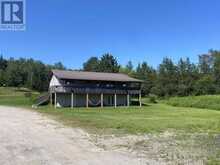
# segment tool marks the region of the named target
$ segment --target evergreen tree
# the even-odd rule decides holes
[[[214,59],[213,71],[214,77],[216,84],[218,84],[219,87],[220,85],[220,51],[218,51],[210,50],[210,53],[211,55]]]
[[[4,59],[3,56],[0,56],[0,70],[5,70],[7,66],[7,60]]]
[[[132,77],[136,76],[135,75],[135,71],[133,69],[133,65],[131,61],[129,61],[125,67],[121,66],[120,65],[120,69],[119,72],[122,73],[126,74]]]
[[[204,74],[206,75],[211,73],[212,72],[213,62],[213,56],[210,54],[202,54],[204,55],[199,55],[199,67],[200,73]]]
[[[144,95],[148,95],[151,91],[151,90],[153,87],[155,83],[156,77],[156,71],[145,62],[141,63],[143,64],[139,64],[136,70],[135,77],[139,79],[144,81],[143,84],[142,94]]]
[[[199,79],[199,75],[198,68],[194,64],[190,62],[189,58],[188,58],[185,60],[184,60],[181,58],[178,63],[177,68],[178,66],[178,90],[177,94],[180,96],[186,96],[194,93],[195,82]]]
[[[132,72],[133,70],[133,65],[131,61],[129,61],[126,66],[126,69],[129,71],[127,72]]]
[[[85,71],[89,71],[98,72],[99,70],[99,64],[100,62],[98,58],[96,57],[92,57],[90,58],[89,59],[89,60],[83,64],[83,70]]]
[[[177,94],[178,88],[178,74],[177,66],[173,63],[171,59],[167,58],[164,58],[162,62],[163,63],[159,65],[158,74],[157,84],[157,88],[161,90],[161,93],[160,91],[159,96],[173,96]]]
[[[101,57],[99,65],[99,72],[105,72],[114,73],[118,73],[120,68],[120,66],[117,61],[115,57],[110,54],[106,53],[108,54],[105,54]]]

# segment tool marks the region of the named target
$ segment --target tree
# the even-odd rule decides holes
[[[83,64],[83,70],[87,71],[104,72],[111,72],[115,73],[119,72],[127,74],[130,76],[143,80],[143,86],[142,93],[143,95],[154,94],[161,96],[183,96],[194,95],[213,94],[220,93],[220,51],[215,50],[211,50],[207,53],[199,56],[199,65],[190,62],[189,58],[179,60],[176,65],[170,58],[164,58],[157,70],[150,66],[145,62],[138,65],[135,70],[131,61],[129,61],[127,65],[123,67],[118,64],[117,59],[110,54],[104,54],[100,59],[96,57],[91,57],[88,61]],[[23,59],[25,58],[15,59],[11,58],[7,60],[0,56],[0,86],[5,86],[25,87],[40,91],[44,91],[48,90],[49,83],[51,76],[51,69],[66,69],[64,65],[60,62],[56,63],[53,65],[47,65],[39,61],[31,59]]]
[[[164,58],[162,62],[159,66],[158,71],[158,76],[156,86],[157,88],[161,89],[161,94],[160,92],[159,96],[173,96],[177,94],[178,88],[178,71],[177,66],[173,63],[171,59],[167,58]]]
[[[218,85],[219,87],[220,85],[220,51],[218,51],[210,50],[210,53],[213,58],[214,58],[213,71],[215,81]]]
[[[6,85],[6,81],[5,72],[2,70],[0,70],[0,86],[5,86]]]
[[[205,74],[206,74],[206,75],[211,73],[212,72],[213,62],[213,56],[210,54],[202,54],[204,55],[199,55],[199,67],[200,73]]]
[[[120,65],[120,69],[119,72],[122,73],[126,74],[132,77],[136,76],[135,75],[135,71],[133,69],[133,65],[131,61],[129,61],[125,67],[121,66]]]
[[[43,62],[36,62],[33,67],[32,70],[33,75],[32,80],[32,89],[34,89],[40,91],[46,91],[48,89],[49,85],[50,78],[49,74],[50,72],[50,68],[42,63]]]
[[[126,66],[126,69],[130,72],[132,72],[133,68],[133,65],[131,61],[129,61]]]
[[[139,79],[144,81],[143,83],[142,94],[144,95],[148,95],[150,92],[152,87],[154,86],[156,78],[156,71],[145,62],[141,63],[143,64],[139,64],[136,70],[135,77]]]
[[[192,94],[193,94],[194,90],[194,86],[196,82],[199,78],[199,72],[197,66],[190,62],[189,58],[188,58],[185,60],[184,60],[181,58],[178,63],[177,68],[178,66],[178,90],[177,95],[182,96],[186,96]]]
[[[19,62],[12,59],[10,59],[8,63],[8,66],[6,72],[6,77],[7,85],[10,86],[16,87],[24,85],[23,75],[22,70],[20,66],[20,63]]]
[[[7,60],[4,59],[3,56],[0,56],[0,70],[5,70],[7,67]]]
[[[83,64],[83,70],[85,71],[89,71],[98,72],[99,70],[99,64],[100,62],[98,58],[96,57],[92,57],[90,58],[89,59],[89,60]]]
[[[4,59],[3,56],[0,56],[0,86],[4,86],[6,83],[5,71],[7,67],[7,60]]]
[[[63,67],[59,67],[63,65],[62,64],[49,66],[50,65],[46,65],[39,61],[36,61],[32,59],[27,59],[21,58],[17,60],[10,58],[7,62],[7,67],[4,72],[0,70],[0,86],[4,85],[16,87],[25,87],[36,90],[41,91],[47,91],[49,86],[49,82],[51,77],[49,73],[50,73],[51,69],[57,68],[65,68]]]
[[[54,64],[53,69],[64,70],[66,70],[65,66],[60,62],[58,62]]]
[[[217,89],[217,85],[216,87],[214,79],[211,75],[206,75],[204,76],[196,82],[195,86],[196,86],[195,90],[195,94],[198,95],[213,94],[215,94]]]
[[[119,72],[120,66],[117,61],[115,57],[110,54],[106,53],[108,54],[105,54],[101,57],[99,65],[99,67],[98,71],[101,72],[117,73]]]

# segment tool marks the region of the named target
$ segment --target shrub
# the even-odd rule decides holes
[[[152,103],[157,103],[156,98],[158,97],[156,95],[152,94],[150,94],[149,97],[149,102]]]

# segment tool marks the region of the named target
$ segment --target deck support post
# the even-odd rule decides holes
[[[50,92],[50,105],[52,108],[52,102],[53,100],[52,99],[53,95],[51,91]]]
[[[141,92],[140,90],[139,97],[139,103],[141,108],[142,106],[142,101],[140,100],[142,100],[141,96]]]
[[[127,94],[127,107],[131,106],[130,105],[130,96],[131,95]]]
[[[74,95],[75,94],[71,93],[71,107],[73,110],[73,107]]]
[[[101,108],[103,108],[103,93],[101,93]]]
[[[86,108],[90,107],[89,106],[89,94],[87,92],[86,97]]]
[[[114,106],[116,109],[117,105],[117,94],[115,92],[114,97]]]
[[[57,93],[55,91],[54,96],[54,106],[56,110],[57,107]]]

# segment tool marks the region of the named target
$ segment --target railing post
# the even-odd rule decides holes
[[[103,93],[101,93],[101,108],[103,108]]]
[[[74,97],[73,99],[74,95],[75,94],[71,93],[71,107],[73,110],[73,105]]]
[[[140,107],[142,107],[142,103],[141,98],[142,100],[141,96],[141,92],[140,90],[139,97],[139,101]]]
[[[130,96],[131,95],[127,94],[127,107],[131,106],[130,105]]]
[[[87,92],[86,97],[86,108],[90,107],[89,106],[89,94]]]
[[[117,105],[117,94],[115,92],[114,97],[114,106],[116,109]]]
[[[55,94],[54,102],[54,106],[56,110],[57,107],[57,95],[55,91],[54,96]]]

